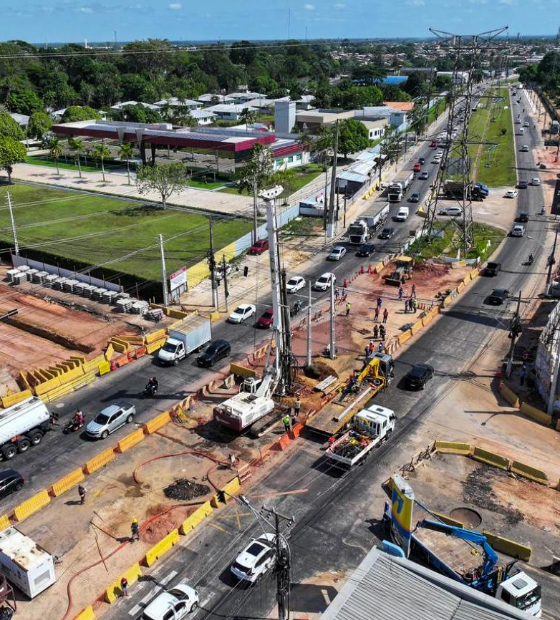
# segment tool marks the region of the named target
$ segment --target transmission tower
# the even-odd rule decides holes
[[[441,200],[450,192],[462,209],[462,218],[453,218],[460,237],[460,246],[464,257],[474,244],[472,208],[473,190],[472,168],[468,148],[470,144],[480,144],[484,142],[469,140],[469,122],[474,100],[478,103],[481,97],[476,82],[476,70],[480,65],[481,52],[490,48],[489,42],[508,30],[507,26],[502,28],[474,35],[458,35],[430,28],[431,33],[446,41],[450,54],[454,59],[454,65],[449,93],[449,108],[445,141],[447,145],[443,150],[442,160],[427,203],[427,215],[423,228],[422,243],[430,243]],[[456,138],[452,139],[453,130],[458,130]],[[461,119],[459,127],[457,118]]]

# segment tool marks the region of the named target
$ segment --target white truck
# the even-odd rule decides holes
[[[402,199],[407,189],[410,185],[414,178],[414,172],[410,171],[402,171],[395,177],[389,186],[388,191],[388,202],[400,202]]]
[[[376,405],[372,405],[359,412],[353,417],[350,429],[339,438],[330,444],[325,453],[327,459],[345,467],[352,467],[363,459],[377,446],[387,439],[394,429],[396,416],[393,410]]]
[[[394,217],[395,221],[402,222],[406,221],[408,219],[410,212],[409,207],[403,206],[404,207],[400,207],[398,212]]]
[[[367,221],[363,219],[359,219],[352,223],[349,228],[347,234],[349,243],[355,245],[361,245],[367,242],[370,237],[370,233]]]
[[[246,378],[239,393],[214,408],[214,418],[221,424],[237,431],[241,431],[274,410],[275,404],[272,397],[277,381],[274,369],[266,369],[262,379],[254,378]]]
[[[185,358],[191,353],[200,349],[211,340],[211,323],[210,319],[196,315],[188,316],[178,327],[170,330],[168,339],[158,353],[158,360],[161,365],[177,365],[179,361]]]
[[[50,420],[51,416],[47,408],[41,399],[37,397],[31,397],[0,412],[0,452],[4,460],[10,460],[19,452],[24,453],[32,446],[38,445],[42,440],[44,435],[50,428]]]

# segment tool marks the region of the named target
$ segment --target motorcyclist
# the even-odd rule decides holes
[[[74,416],[73,421],[74,425],[78,427],[79,428],[83,426],[85,422],[85,418],[83,413],[81,410],[77,410],[77,411]]]
[[[147,384],[146,389],[151,395],[155,394],[158,388],[158,381],[156,377],[155,376],[149,379]]]
[[[544,215],[546,212],[545,206],[543,205],[540,212],[541,215]]]
[[[529,256],[528,261],[530,264],[533,263],[534,259],[534,257],[533,253],[530,253]]]

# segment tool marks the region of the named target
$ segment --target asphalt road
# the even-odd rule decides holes
[[[484,305],[485,298],[494,286],[502,286],[516,292],[527,285],[532,269],[523,265],[522,257],[541,247],[546,235],[546,221],[536,215],[542,204],[541,188],[532,188],[520,197],[520,207],[529,210],[532,216],[526,238],[506,238],[497,258],[503,265],[503,271],[495,278],[480,278],[425,332],[397,359],[395,379],[390,387],[376,397],[376,403],[395,409],[399,419],[393,439],[370,456],[363,466],[342,475],[322,462],[320,445],[310,441],[303,443],[287,462],[280,463],[251,491],[252,495],[307,489],[307,493],[277,496],[265,501],[269,507],[273,506],[282,514],[296,517],[296,524],[287,533],[291,550],[293,594],[306,592],[306,600],[312,601],[315,596],[324,597],[325,589],[299,586],[303,581],[323,572],[348,570],[356,567],[371,547],[382,538],[378,521],[382,507],[371,505],[369,490],[377,468],[392,472],[395,466],[394,451],[457,381],[472,378],[470,366],[497,331],[507,329],[512,313],[512,306],[492,307]],[[228,566],[250,538],[262,534],[262,519],[256,520],[243,505],[231,504],[219,516],[214,527],[203,527],[186,548],[177,549],[161,561],[152,579],[133,589],[129,600],[124,600],[106,614],[110,619],[139,618],[142,610],[157,594],[159,581],[171,585],[185,579],[200,591],[201,608],[194,616],[195,620],[244,617],[266,618],[275,601],[275,580],[269,575],[251,589],[243,588],[231,578]],[[402,387],[401,380],[412,364],[420,361],[431,363],[437,373],[426,391],[410,392]],[[542,585],[544,605],[549,617],[558,617],[558,580],[548,574],[530,569]],[[537,177],[531,153],[521,154],[519,166]],[[317,611],[300,605],[299,611]],[[238,530],[233,524],[237,518],[241,521]],[[260,508],[260,500],[255,500],[255,508]]]

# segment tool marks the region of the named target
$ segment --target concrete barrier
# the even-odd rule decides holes
[[[481,449],[482,448],[475,447],[472,456],[474,459],[499,468],[504,470],[508,470],[510,466],[510,462],[507,458],[489,451]]]
[[[110,342],[104,354],[105,358],[105,360],[109,362],[112,358],[115,352],[115,350],[112,344]]]
[[[121,580],[124,576],[128,582],[129,586],[135,583],[142,575],[142,571],[138,562],[131,567],[109,586],[105,591],[105,599],[107,603],[111,604],[124,595],[121,586]]]
[[[241,365],[232,363],[230,366],[230,372],[236,376],[243,378],[257,377],[256,371]]]
[[[549,481],[546,473],[545,472],[532,467],[518,461],[513,461],[511,464],[510,471],[521,476],[529,479],[538,483],[548,486]]]
[[[149,355],[150,354],[158,350],[165,344],[166,338],[162,338],[164,339],[159,340],[147,345],[146,347],[146,351]]]
[[[32,396],[32,392],[28,389],[17,393],[5,396],[1,398],[2,403],[2,407],[7,408],[17,404],[22,401]]]
[[[117,447],[120,454],[127,450],[131,448],[139,443],[144,439],[146,435],[143,430],[144,429],[140,428],[126,436],[118,442]]]
[[[144,560],[148,567],[153,565],[158,559],[172,548],[179,540],[179,533],[178,529],[173,530],[146,553]]]
[[[488,531],[483,531],[483,533],[487,538],[490,545],[497,551],[505,554],[511,557],[525,561],[529,561],[532,554],[532,550],[531,546],[521,544]]]
[[[30,498],[18,506],[14,510],[14,517],[17,522],[21,522],[50,503],[51,499],[47,491],[43,490]]]
[[[194,529],[211,514],[213,510],[210,501],[207,501],[189,516],[180,526],[179,530],[182,535],[186,535],[189,532]]]
[[[240,479],[236,475],[236,477],[226,484],[222,489],[226,495],[226,503],[228,498],[228,497],[235,496],[240,492],[241,488],[241,483]]]
[[[113,447],[105,450],[88,461],[86,463],[84,467],[85,473],[89,475],[100,469],[115,458],[116,458],[116,454]]]
[[[404,344],[407,340],[411,338],[412,334],[412,333],[409,329],[398,336],[397,340],[399,345],[400,345]]]
[[[459,294],[464,290],[465,286],[466,286],[464,282],[460,282],[456,289],[458,294]]]
[[[439,440],[435,442],[435,447],[437,451],[441,453],[456,454],[468,456],[472,453],[472,446],[467,443],[454,442],[440,441]]]
[[[72,620],[95,620],[96,617],[92,606],[88,606],[76,615]]]
[[[83,468],[79,468],[72,471],[72,472],[53,484],[50,490],[50,495],[54,497],[58,497],[73,487],[80,482],[84,480],[85,476]]]
[[[144,433],[149,435],[154,433],[165,425],[170,422],[171,418],[169,410],[164,412],[153,419],[146,423],[142,425]]]
[[[5,530],[6,529],[11,526],[11,523],[9,518],[8,515],[3,515],[1,516],[0,517],[0,532]]]
[[[499,387],[499,392],[509,404],[516,408],[520,408],[520,402],[518,396],[505,384],[501,383]]]
[[[99,364],[98,369],[99,375],[101,376],[110,372],[111,367],[109,361],[106,361]]]
[[[420,331],[422,329],[423,325],[422,320],[419,320],[412,326],[410,330],[412,335],[414,335]]]
[[[525,415],[539,422],[551,427],[552,419],[550,415],[526,403],[522,403],[520,407],[520,411]]]

